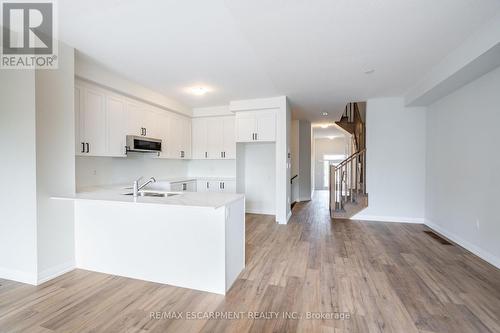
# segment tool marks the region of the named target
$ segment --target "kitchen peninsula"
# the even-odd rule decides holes
[[[77,268],[117,275],[221,294],[225,294],[245,266],[245,218],[244,195],[229,193],[142,191],[140,196],[135,197],[122,187],[84,188],[73,197],[57,198],[75,200],[75,259]]]

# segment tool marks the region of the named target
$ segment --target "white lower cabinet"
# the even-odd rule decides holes
[[[233,180],[210,180],[206,179],[208,180],[198,180],[197,183],[197,191],[200,192],[220,192],[235,193],[236,191],[236,182]]]
[[[170,188],[171,191],[176,192],[196,192],[197,190],[197,182],[195,181],[188,181],[184,182],[179,182],[171,183]]]

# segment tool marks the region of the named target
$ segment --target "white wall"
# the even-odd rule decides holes
[[[299,130],[299,120],[293,120],[291,123],[291,173],[292,177],[299,174],[299,135],[300,137]],[[299,187],[298,176],[291,185],[291,201],[295,202],[299,201],[300,193],[300,189]]]
[[[35,108],[35,72],[31,70],[0,70],[0,137],[2,144],[0,148],[0,163],[2,191],[0,191],[0,277],[33,284],[37,282],[36,225],[36,153],[35,137],[36,133]]]
[[[367,140],[367,167],[366,172],[367,190],[369,197],[369,207],[353,218],[405,222],[415,222],[422,223],[424,219],[425,193],[425,167],[426,115],[425,108],[408,108],[404,106],[403,98],[381,98],[367,101],[367,118],[366,122]]]
[[[190,116],[192,115],[192,109],[177,101],[129,80],[118,74],[113,72],[97,63],[88,57],[78,52],[75,61],[75,75],[82,79],[96,83],[115,90],[130,97],[137,99],[167,110]]]
[[[333,139],[324,138],[320,138],[314,139],[315,150],[314,167],[314,172],[315,174],[314,179],[315,181],[314,186],[315,190],[324,190],[328,189],[328,183],[324,187],[324,155],[341,155],[344,157],[339,159],[339,162],[346,158],[346,151],[348,143],[347,139],[344,135],[344,137],[337,137]]]
[[[278,96],[280,97],[247,100],[231,101],[229,107],[232,112],[271,109],[276,110],[276,130],[275,153],[275,199],[276,207],[275,211],[276,221],[282,224],[286,224],[291,215],[291,188],[290,184],[291,170],[291,161],[289,155],[291,152],[291,110],[286,96]],[[244,170],[239,160],[240,158],[237,152],[237,179]],[[241,183],[237,181],[237,188],[242,188]]]
[[[187,175],[195,177],[236,177],[236,160],[190,160],[188,163]]]
[[[500,112],[498,99],[500,90],[500,67],[467,85],[429,106],[427,114],[427,166],[426,189],[426,218],[430,226],[500,268],[500,221],[497,208],[500,195],[500,156],[497,151],[500,140]]]
[[[238,169],[237,174],[237,192],[245,194],[245,206],[247,212],[251,213],[276,215],[276,190],[275,186],[276,182],[275,164],[276,158],[276,154],[275,143],[237,143],[237,152],[238,160],[237,165]]]
[[[36,180],[37,199],[38,269],[38,283],[42,282],[54,276],[74,268],[74,203],[70,201],[53,200],[49,198],[54,195],[71,195],[75,193],[74,124],[74,49],[59,42],[58,54],[59,65],[57,70],[36,70],[36,77],[36,167],[37,171]]]
[[[3,177],[2,183],[6,190],[0,193],[0,277],[33,284],[37,284],[47,279],[71,269],[74,264],[73,222],[74,224],[73,203],[55,203],[49,198],[54,195],[72,195],[74,191],[74,111],[73,86],[74,82],[73,59],[73,49],[59,42],[59,68],[55,70],[15,70],[3,71],[0,79],[1,109],[0,134],[3,141],[0,164]]]

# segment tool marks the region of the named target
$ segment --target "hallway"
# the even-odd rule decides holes
[[[313,201],[295,204],[293,217],[288,225],[277,225],[270,216],[248,214],[246,222],[246,268],[226,297],[213,294],[81,270],[76,270],[37,287],[0,279],[0,332],[49,332],[250,332],[500,332],[500,271],[456,245],[443,245],[422,231],[427,229],[424,225],[330,220],[328,209],[328,191],[317,191]],[[203,314],[214,311],[245,312],[241,318],[211,319],[186,319],[188,313],[199,312]],[[163,313],[179,312],[183,318],[151,318],[151,311]],[[323,317],[318,319],[306,318],[310,312]],[[266,314],[272,318],[255,318]],[[286,319],[284,315],[297,316]],[[249,311],[257,311],[250,317]]]

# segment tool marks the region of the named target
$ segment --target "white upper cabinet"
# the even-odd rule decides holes
[[[127,133],[129,135],[144,136],[144,126],[142,122],[142,111],[139,105],[135,103],[131,102],[127,102],[126,105],[127,122],[128,126]]]
[[[219,117],[212,117],[206,119],[207,123],[207,130],[208,138],[207,136],[208,150],[208,158],[213,159],[219,159],[223,158],[223,120]]]
[[[207,125],[206,118],[193,118],[192,121],[192,159],[203,159],[208,158],[208,148],[207,139],[208,135],[207,132]]]
[[[236,153],[235,130],[235,119],[234,115],[229,117],[222,117],[223,127],[223,147],[224,159],[236,159]]]
[[[79,112],[79,117],[80,121],[79,128],[79,141],[82,148],[79,152],[84,155],[99,156],[105,155],[106,151],[106,124],[105,101],[105,94],[97,90],[86,88],[80,90],[80,98],[83,98]]]
[[[237,112],[235,117],[236,117],[235,123],[236,127],[236,142],[250,142],[254,141],[256,128],[256,122],[255,115],[251,112]]]
[[[221,117],[210,117],[194,118],[192,121],[192,134],[193,159],[234,159],[236,148],[235,144],[234,123],[235,119],[234,116],[225,116]]]
[[[167,136],[167,145],[168,157],[174,159],[191,159],[191,121],[189,117],[181,116],[176,114],[172,114],[170,118],[168,135]]]
[[[257,111],[244,111],[236,112],[236,142],[271,142],[276,140],[276,112],[273,110],[263,110]]]
[[[126,156],[126,135],[134,135],[162,139],[162,151],[159,157],[177,159],[191,159],[191,119],[132,99],[87,82],[77,81],[75,85],[75,154],[81,156],[106,156],[117,157]]]
[[[107,133],[107,154],[113,156],[126,156],[126,138],[128,126],[127,121],[127,116],[125,108],[125,101],[116,96],[107,96],[106,99]]]

